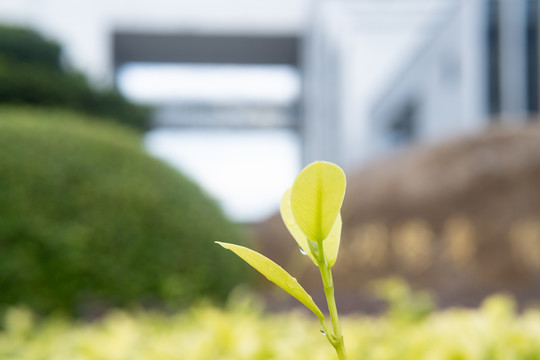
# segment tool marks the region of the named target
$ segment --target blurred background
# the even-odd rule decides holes
[[[320,305],[324,303],[318,271],[302,256],[278,215],[280,198],[303,167],[315,160],[333,161],[345,169],[349,181],[343,209],[343,238],[335,273],[338,308],[346,312],[379,313],[392,304],[418,311],[455,306],[477,307],[487,297],[502,290],[515,298],[519,309],[534,305],[540,298],[540,9],[539,0],[256,0],[143,1],[1,0],[0,15],[0,309],[24,304],[42,315],[60,312],[92,318],[113,307],[186,308],[203,298],[224,301],[242,283],[266,301],[266,309],[281,310],[299,305],[267,284],[238,259],[213,245],[214,240],[242,243],[260,250],[292,273]],[[427,289],[431,300],[413,293]]]

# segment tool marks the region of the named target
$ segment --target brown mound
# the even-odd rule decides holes
[[[497,291],[511,292],[523,303],[540,300],[540,126],[530,126],[518,129],[495,129],[477,136],[457,139],[441,144],[413,148],[375,163],[348,177],[348,187],[342,211],[343,219],[343,232],[340,256],[334,269],[337,296],[346,299],[344,306],[349,310],[370,310],[371,304],[366,299],[367,285],[374,279],[397,274],[406,278],[414,287],[432,290],[440,305],[476,305],[487,295]],[[293,273],[310,293],[321,292],[318,270],[305,258],[301,258],[293,240],[277,214],[255,228],[255,236],[261,250]]]

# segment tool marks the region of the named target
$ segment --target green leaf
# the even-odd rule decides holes
[[[295,278],[290,275],[281,267],[271,260],[257,252],[242,246],[227,243],[215,242],[223,247],[232,251],[271,281],[280,287],[298,300],[310,310],[322,321],[324,320],[324,316],[311,297],[302,287]]]
[[[312,252],[309,246],[307,238],[296,222],[292,211],[291,202],[291,187],[284,194],[281,201],[280,212],[283,220],[287,228],[297,243],[299,247],[303,249],[316,266],[318,265],[316,257]],[[341,216],[338,216],[328,236],[323,243],[324,253],[331,268],[335,264],[339,249],[342,225]]]
[[[342,221],[341,216],[339,213],[327,238],[323,242],[324,253],[326,257],[329,266],[332,267],[336,262],[339,250],[341,235],[342,225]]]
[[[345,192],[346,182],[343,170],[336,165],[326,162],[314,162],[306,167],[298,176],[293,185],[291,195],[291,205],[293,214],[296,222],[304,234],[310,239],[314,241],[321,241],[327,238],[338,216],[343,200]]]
[[[290,187],[284,194],[281,201],[280,207],[280,211],[283,221],[300,248],[305,251],[311,260],[317,265],[317,261],[309,247],[308,240],[300,228],[295,221],[291,206],[291,193],[292,189]]]

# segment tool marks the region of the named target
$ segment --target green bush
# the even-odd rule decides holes
[[[138,135],[122,128],[70,113],[57,111],[0,109],[0,309],[15,304],[25,304],[41,312],[57,310],[76,313],[90,305],[121,306],[137,303],[183,305],[203,295],[223,299],[238,282],[246,279],[243,265],[212,243],[218,241],[243,242],[239,230],[228,222],[214,203],[205,196],[198,187],[169,167],[144,153]]]
[[[0,104],[29,104],[41,106],[62,107],[109,119],[140,129],[148,129],[149,113],[147,108],[135,105],[129,102],[115,90],[107,89],[98,90],[91,87],[85,77],[80,74],[66,71],[62,68],[60,60],[60,46],[56,43],[45,39],[31,30],[5,27],[0,26]]]

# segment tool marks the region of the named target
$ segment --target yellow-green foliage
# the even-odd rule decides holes
[[[297,360],[327,360],[337,358],[329,343],[320,341],[319,322],[310,314],[300,312],[266,315],[254,308],[238,305],[233,309],[223,310],[205,304],[189,311],[171,315],[140,313],[112,312],[104,319],[91,323],[75,323],[55,318],[36,323],[28,311],[14,308],[6,313],[4,329],[0,334],[0,359],[7,360],[21,359],[90,360],[171,360],[179,359],[202,360],[260,360],[264,359]],[[351,359],[374,360],[531,360],[540,358],[540,310],[530,310],[521,315],[515,315],[513,302],[501,295],[487,300],[479,311],[456,309],[434,314],[419,322],[396,322],[385,317],[349,316],[343,317],[343,326],[348,338],[348,354]]]

